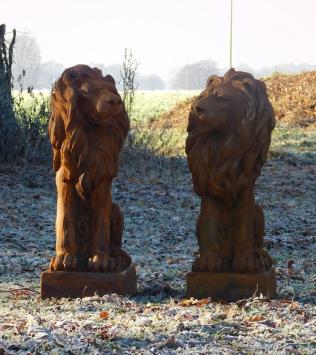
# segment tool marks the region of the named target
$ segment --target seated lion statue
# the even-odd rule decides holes
[[[205,89],[193,102],[189,116],[188,135],[186,142],[186,150],[189,168],[192,174],[194,190],[201,198],[201,209],[197,224],[197,236],[199,244],[200,255],[193,264],[193,271],[258,273],[268,271],[272,265],[272,260],[263,247],[264,223],[264,215],[262,209],[255,203],[254,186],[257,179],[266,160],[271,140],[271,133],[275,126],[274,112],[268,98],[265,85],[262,81],[257,80],[249,73],[231,69],[222,77],[213,75],[209,78]]]
[[[78,65],[65,70],[55,84],[51,96],[51,107],[52,111],[49,123],[49,136],[53,152],[53,167],[56,174],[57,199],[56,236],[56,256],[52,258],[50,269],[54,271],[120,271],[128,267],[131,262],[129,255],[122,250],[123,215],[118,205],[112,202],[111,191],[111,183],[117,172],[119,155],[124,140],[129,130],[129,120],[122,101],[116,89],[115,82],[111,75],[103,76],[99,69],[83,65]]]

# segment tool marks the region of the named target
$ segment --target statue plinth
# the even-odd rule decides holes
[[[274,297],[276,293],[276,281],[274,268],[270,269],[272,270],[262,273],[247,274],[235,273],[196,272],[191,272],[187,274],[187,298],[193,297],[198,299],[210,297],[213,300],[235,301],[239,299],[247,299],[255,294],[258,296],[261,294],[267,297]]]
[[[115,293],[123,295],[132,295],[137,293],[137,286],[135,265],[133,262],[126,270],[119,272],[79,272],[57,271],[46,271],[41,274],[41,298],[78,298],[92,296],[96,294],[100,296],[107,294]]]

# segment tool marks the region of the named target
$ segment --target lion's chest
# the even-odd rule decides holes
[[[115,154],[116,150],[115,145],[115,138],[111,132],[101,127],[95,127],[84,130],[80,129],[76,131],[67,133],[65,140],[62,147],[62,165],[68,170],[70,175],[75,179],[83,172],[101,169],[112,170],[114,169],[110,165],[116,164]]]
[[[188,157],[189,167],[193,177],[193,182],[196,193],[200,195],[205,195],[217,197],[223,199],[234,199],[242,189],[246,187],[252,178],[253,166],[256,160],[249,151],[239,151],[233,144],[230,148],[218,139],[205,135],[195,139],[191,145],[191,149],[187,151]]]

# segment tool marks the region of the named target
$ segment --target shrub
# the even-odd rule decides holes
[[[50,157],[50,147],[47,135],[47,129],[50,113],[49,100],[49,96],[42,93],[34,94],[31,89],[28,89],[27,93],[22,92],[14,97],[14,109],[16,118],[20,128],[20,136],[22,148],[22,154],[29,160],[39,159],[44,160]]]

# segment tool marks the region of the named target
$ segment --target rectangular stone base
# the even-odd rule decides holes
[[[51,271],[46,271],[41,274],[41,298],[49,298],[53,297],[58,298],[80,298],[97,294],[101,296],[105,294],[114,293],[125,295],[137,294],[137,285],[135,264],[132,263],[127,269],[121,272],[111,273],[81,272]]]
[[[272,297],[276,295],[276,283],[275,270],[271,269],[270,271],[264,273],[258,274],[223,273],[197,272],[191,272],[187,274],[187,297],[202,298],[206,298],[210,297],[213,300],[217,300],[234,301],[251,297],[256,292],[257,296],[262,295]]]

